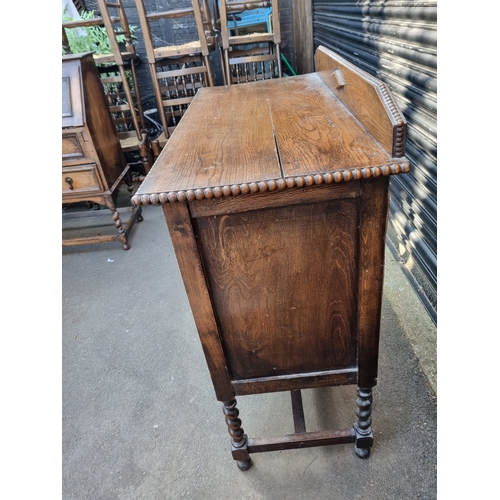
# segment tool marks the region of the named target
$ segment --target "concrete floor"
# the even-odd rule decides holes
[[[396,262],[387,249],[379,367],[379,385],[374,389],[373,428],[375,442],[370,458],[362,460],[355,455],[353,444],[254,454],[252,469],[242,473],[231,458],[229,439],[220,404],[216,399],[160,207],[148,206],[143,210],[144,220],[133,228],[130,251],[123,251],[119,243],[62,248],[62,354],[63,358],[62,429],[62,496],[64,500],[249,499],[290,500],[309,499],[436,499],[436,329]],[[302,390],[308,431],[350,427],[356,418],[356,386]],[[244,430],[251,437],[275,436],[294,432],[289,392],[237,398]],[[92,223],[109,224],[109,217],[97,217]]]

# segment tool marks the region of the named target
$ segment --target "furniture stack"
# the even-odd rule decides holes
[[[118,211],[117,204],[119,189],[122,184],[126,182],[131,197],[133,189],[130,173],[130,166],[127,162],[111,115],[107,108],[107,103],[92,53],[62,55],[62,205],[78,204],[84,202],[104,205],[110,210],[116,231],[113,235],[100,234],[89,236],[63,239],[63,246],[68,246],[119,241],[125,251],[130,248],[128,237],[135,222],[142,220],[141,211],[131,207]],[[128,221],[124,226],[119,212],[132,212]],[[74,216],[97,214],[101,211],[86,211],[67,214]]]
[[[210,54],[216,51],[220,59],[224,84],[228,85],[278,77],[282,76],[280,53],[280,37],[278,1],[214,1],[210,10],[207,0],[191,0],[189,7],[173,9],[164,8],[159,11],[151,11],[144,0],[135,0],[144,41],[162,132],[152,143],[153,154],[157,157],[184,115],[199,88],[215,86]],[[194,30],[184,30],[184,34],[191,33],[191,38],[179,40],[164,40],[154,35],[154,23],[168,23],[172,34],[177,26],[195,26]]]
[[[219,2],[222,45],[224,61],[224,72],[226,85],[273,78],[282,76],[280,48],[281,39],[280,30],[278,0],[261,1],[257,0],[244,1],[232,0],[224,0]],[[258,25],[259,31],[254,30]]]
[[[142,175],[142,180],[152,166],[153,160],[149,138],[146,130],[136,69],[138,57],[133,43],[131,30],[122,0],[97,0],[100,11],[100,17],[63,22],[62,29],[63,48],[66,55],[71,53],[68,41],[66,30],[77,29],[88,27],[103,27],[109,39],[110,51],[105,53],[95,53],[94,58],[107,99],[107,103],[119,137],[121,146],[129,159],[129,164]],[[119,43],[119,37],[124,39],[124,43]]]
[[[165,8],[160,11],[148,12],[144,0],[135,0],[144,41],[148,63],[163,131],[152,143],[155,157],[157,157],[181,119],[184,115],[189,105],[200,88],[215,86],[209,58],[210,49],[214,50],[216,45],[210,10],[206,1],[192,0],[188,8],[172,9]],[[163,20],[181,26],[188,26],[193,23],[196,28],[191,38],[178,44],[163,40],[153,35],[152,23]],[[190,33],[185,29],[183,33]]]

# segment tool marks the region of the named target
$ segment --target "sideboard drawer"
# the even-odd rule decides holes
[[[62,169],[62,190],[63,196],[66,195],[80,194],[84,192],[95,193],[103,190],[103,188],[97,168],[95,164],[85,164],[71,167],[66,167]]]

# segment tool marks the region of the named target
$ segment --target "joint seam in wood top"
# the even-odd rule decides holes
[[[275,149],[277,157],[278,163],[280,169],[281,177],[285,178],[284,170],[283,170],[279,148],[273,117],[270,103],[269,99],[267,99],[269,110],[271,123],[275,145]]]

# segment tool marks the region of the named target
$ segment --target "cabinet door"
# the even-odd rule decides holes
[[[84,112],[80,65],[75,61],[63,63],[62,68],[62,127],[72,127],[83,126],[84,122]]]

